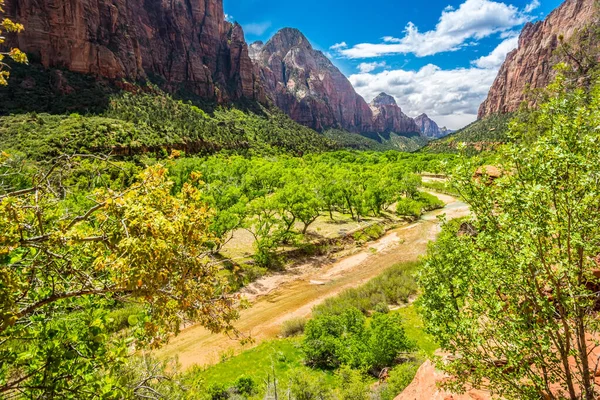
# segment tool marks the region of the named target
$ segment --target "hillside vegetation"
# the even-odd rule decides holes
[[[421,151],[432,153],[458,153],[460,143],[464,144],[467,154],[475,154],[484,151],[488,151],[496,149],[502,144],[507,142],[508,124],[513,117],[513,114],[496,114],[474,122],[473,123],[441,139],[435,140],[426,145]]]

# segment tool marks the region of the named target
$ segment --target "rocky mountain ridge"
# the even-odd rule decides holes
[[[429,118],[427,114],[423,113],[414,119],[421,132],[429,139],[436,139],[444,136],[448,133],[446,128],[440,129],[436,122]]]
[[[38,61],[47,68],[63,68],[76,72],[110,79],[136,81],[151,80],[170,92],[187,91],[206,99],[224,102],[242,99],[265,101],[264,92],[254,71],[241,26],[225,20],[222,0],[175,0],[171,2],[151,2],[140,0],[96,0],[7,0],[5,6],[6,15],[23,24],[26,30],[9,41],[29,54],[32,60]]]
[[[478,118],[481,119],[495,113],[507,113],[517,111],[520,105],[526,98],[525,92],[528,87],[535,89],[542,88],[548,85],[554,76],[553,66],[556,62],[555,51],[559,46],[559,37],[562,35],[566,41],[579,29],[596,18],[595,0],[567,0],[556,9],[543,21],[526,24],[520,35],[518,48],[508,54],[491,88],[487,98],[480,106]]]
[[[338,128],[357,133],[408,133],[420,135],[420,131],[414,121],[403,113],[391,96],[385,95],[370,105],[357,93],[349,81],[322,52],[314,49],[309,41],[298,29],[284,28],[278,32],[265,44],[258,42],[250,45],[252,59],[255,63],[268,96],[274,103],[296,121],[319,131],[331,128]]]

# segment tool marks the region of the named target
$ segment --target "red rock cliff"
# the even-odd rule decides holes
[[[25,26],[25,31],[14,39],[22,50],[34,55],[45,67],[63,67],[76,72],[96,75],[112,79],[125,79],[134,80],[152,78],[168,90],[186,89],[206,98],[223,101],[245,98],[261,100],[263,96],[259,82],[254,73],[241,27],[225,21],[222,0],[6,0],[6,13]]]
[[[521,103],[525,98],[524,92],[528,86],[532,88],[543,88],[549,84],[554,75],[552,69],[555,59],[554,53],[559,43],[558,36],[563,35],[567,40],[579,28],[585,24],[593,21],[595,13],[594,0],[567,0],[543,21],[527,24],[523,29],[520,35],[518,49],[510,52],[502,66],[486,100],[481,104],[478,117],[482,118],[494,113],[503,113],[516,111]]]

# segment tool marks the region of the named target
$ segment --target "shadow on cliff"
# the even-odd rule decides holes
[[[112,97],[126,91],[133,91],[140,90],[140,86],[122,82],[115,82],[61,69],[47,69],[30,56],[30,65],[24,65],[11,63],[9,85],[5,87],[0,86],[0,116],[14,114],[30,113],[67,114],[75,113],[84,114],[103,114],[108,108]],[[172,94],[173,98],[190,102],[212,115],[219,106],[216,102],[204,99],[194,94],[192,90],[181,89]],[[261,116],[265,115],[264,108],[255,101],[247,100],[240,100],[227,105],[245,112],[249,112]]]

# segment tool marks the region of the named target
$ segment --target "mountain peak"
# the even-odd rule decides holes
[[[299,30],[295,28],[281,28],[268,42],[266,46],[277,43],[277,48],[290,49],[294,47],[303,47],[313,49],[310,43],[304,34]]]
[[[394,98],[386,93],[382,92],[373,100],[371,104],[376,107],[383,106],[397,106],[397,104]]]

